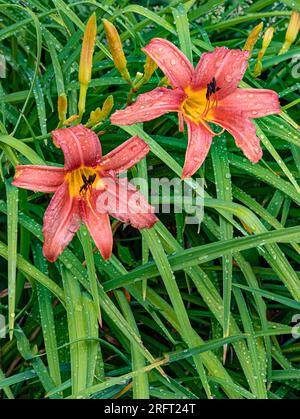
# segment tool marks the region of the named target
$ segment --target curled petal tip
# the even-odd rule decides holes
[[[194,71],[193,66],[187,58],[175,45],[168,41],[164,39],[158,38],[153,38],[142,50],[153,59],[156,63],[161,69],[174,88],[175,87],[185,88],[191,83]]]
[[[96,166],[101,157],[101,146],[97,135],[91,130],[85,127],[81,124],[80,124],[73,127],[56,130],[52,132],[53,141],[56,146],[62,149],[65,160],[65,168],[67,171],[76,169],[82,166],[88,166],[92,167]]]

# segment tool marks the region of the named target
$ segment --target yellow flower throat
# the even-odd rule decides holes
[[[69,192],[72,197],[81,196],[79,195],[84,195],[89,191],[91,187],[97,188],[101,179],[97,170],[91,167],[80,167],[80,168],[72,171],[66,174],[65,179],[69,185]]]
[[[185,90],[187,97],[183,102],[181,106],[181,110],[185,116],[191,120],[196,123],[200,123],[208,119],[209,119],[209,112],[217,106],[217,94],[215,93],[208,94],[208,89],[194,90],[189,87],[188,86]]]

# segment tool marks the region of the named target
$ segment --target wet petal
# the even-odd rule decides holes
[[[127,170],[145,157],[151,148],[140,138],[138,136],[134,136],[119,146],[102,158],[99,164],[101,170],[113,170],[118,173]]]
[[[83,166],[95,167],[102,156],[100,142],[96,134],[92,130],[88,129],[81,125],[78,125],[73,127],[56,130],[52,132],[53,140],[56,146],[61,148],[64,154],[65,164],[65,170],[73,170]]]
[[[154,60],[164,73],[173,87],[179,87],[183,88],[183,89],[191,84],[194,72],[193,66],[187,58],[175,45],[168,41],[164,39],[158,38],[153,38],[147,46],[141,49],[145,52]]]
[[[69,193],[69,186],[67,182],[64,182],[57,190],[50,203],[45,213],[43,229],[44,241],[43,251],[44,255],[50,262],[54,262],[71,240],[79,228],[81,223],[79,199],[72,198]]]
[[[164,114],[173,111],[178,111],[181,103],[185,96],[182,90],[172,90],[161,87],[159,87],[151,91],[140,95],[139,95],[135,103],[122,110],[117,110],[111,117],[111,123],[117,125],[129,125],[141,122],[149,121],[159,117]]]
[[[154,213],[154,208],[149,204],[144,196],[125,178],[118,179],[106,178],[102,180],[104,181],[103,191],[99,193],[97,200],[96,207],[99,212],[109,212],[114,217],[125,223],[131,224],[134,228],[151,228],[158,220]]]
[[[225,97],[232,92],[238,85],[242,79],[246,70],[250,52],[224,48],[226,47],[218,47],[212,52],[202,54],[202,55],[196,68],[195,75],[193,82],[194,89],[199,89],[204,88],[212,81],[213,77],[216,79],[217,87],[221,89],[218,92],[218,98],[221,99]]]
[[[21,165],[16,167],[15,177],[12,183],[15,186],[22,188],[40,192],[44,192],[48,193],[55,192],[59,186],[63,183],[64,179],[65,172],[64,168],[62,168],[47,166]]]
[[[218,124],[224,128],[234,137],[236,145],[241,148],[244,154],[251,162],[256,163],[261,159],[262,155],[262,150],[260,146],[260,141],[256,134],[256,128],[254,124],[248,119],[244,117],[240,117],[238,114],[229,112],[217,112],[214,117],[214,122]]]
[[[108,260],[111,256],[113,244],[113,239],[111,226],[108,213],[101,213],[97,211],[95,203],[96,203],[94,195],[90,195],[86,201],[82,200],[82,216],[85,223],[92,237],[104,260]]]
[[[244,117],[249,118],[256,118],[281,112],[278,96],[277,93],[271,90],[261,89],[242,89],[238,88],[232,93],[221,100],[218,103],[219,112],[224,111],[236,112],[241,113]]]
[[[212,135],[203,125],[199,125],[194,123],[186,118],[186,122],[188,129],[188,143],[182,175],[182,179],[187,178],[191,176],[200,168],[204,161],[209,151],[211,144],[212,139]]]

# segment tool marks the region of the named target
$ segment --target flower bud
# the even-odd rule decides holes
[[[114,103],[113,96],[111,95],[106,98],[103,105],[101,110],[99,107],[90,113],[90,117],[86,126],[89,127],[93,127],[99,124],[105,119],[108,117],[113,107]]]
[[[78,106],[80,118],[81,118],[85,110],[85,106],[87,89],[91,79],[92,65],[92,60],[94,49],[97,29],[96,18],[95,14],[93,14],[88,21],[85,29],[81,53],[79,69],[80,94]]]
[[[88,85],[91,79],[92,64],[92,60],[94,49],[95,44],[97,27],[96,22],[96,17],[94,13],[88,21],[85,29],[81,53],[79,71],[79,82],[82,84]]]
[[[114,100],[112,95],[109,95],[104,102],[102,107],[103,119],[107,118],[111,112],[114,105]]]
[[[146,62],[144,66],[144,75],[143,79],[144,83],[148,82],[150,79],[152,75],[157,68],[157,65],[153,59],[148,55],[146,57]]]
[[[263,70],[262,64],[262,60],[264,56],[266,51],[272,40],[274,33],[274,29],[273,27],[269,27],[266,31],[263,38],[262,47],[258,55],[257,63],[256,64],[254,70],[254,76],[257,77],[262,73],[262,68]]]
[[[256,43],[263,28],[263,22],[261,22],[261,23],[253,28],[249,34],[249,35],[243,48],[243,50],[249,51],[250,55]]]
[[[71,125],[73,122],[78,120],[79,119],[79,115],[73,115],[67,119],[62,123],[65,125]]]
[[[291,15],[290,21],[288,27],[285,37],[285,41],[279,53],[279,55],[280,55],[288,51],[292,43],[294,43],[298,35],[298,34],[300,27],[300,13],[297,11],[293,11]]]
[[[105,19],[102,19],[105,32],[109,48],[113,58],[114,64],[120,73],[123,79],[130,83],[131,83],[130,75],[127,69],[127,61],[123,50],[122,43],[120,37],[116,28],[112,23]]]
[[[263,52],[263,56],[264,55],[266,50],[270,44],[272,40],[274,34],[274,30],[275,31],[273,27],[269,27],[266,31],[264,35],[263,40],[261,52]]]
[[[58,103],[57,101],[58,107],[58,112],[59,120],[62,124],[65,119],[66,119],[67,109],[67,98],[65,94],[65,92],[58,97]]]

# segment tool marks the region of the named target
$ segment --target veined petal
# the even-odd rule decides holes
[[[216,80],[217,87],[221,89],[218,92],[218,99],[222,99],[231,93],[238,85],[242,79],[246,70],[249,57],[249,52],[232,49],[228,49],[224,47],[218,47],[212,52],[202,54],[202,55],[196,68],[193,83],[195,89],[205,88],[212,80],[214,76]]]
[[[262,155],[262,151],[259,138],[256,135],[256,127],[250,120],[235,113],[229,112],[219,112],[215,112],[213,121],[224,128],[234,137],[236,145],[241,148],[244,154],[251,162],[256,163],[261,159]]]
[[[104,260],[108,260],[111,256],[113,244],[113,239],[111,226],[108,213],[102,213],[98,212],[96,208],[95,194],[93,193],[88,196],[86,200],[82,200],[82,214],[83,220],[87,227],[92,237]]]
[[[117,173],[124,171],[128,169],[144,158],[147,153],[149,152],[150,148],[142,139],[137,136],[134,136],[119,146],[102,158],[99,164],[101,170],[113,170]]]
[[[81,223],[79,199],[72,198],[69,193],[69,186],[67,182],[64,182],[57,190],[52,199],[45,213],[43,229],[44,241],[43,251],[44,255],[50,262],[54,262],[71,240],[79,228]]]
[[[105,185],[103,191],[99,191],[96,205],[98,212],[109,212],[114,217],[125,223],[130,223],[133,227],[141,229],[142,228],[151,228],[158,220],[154,213],[154,208],[149,204],[144,196],[125,178],[115,179],[117,178],[106,178],[102,179]]]
[[[200,168],[204,161],[209,151],[211,145],[212,139],[212,135],[204,126],[200,124],[198,125],[186,118],[186,122],[188,129],[188,143],[182,175],[182,179],[187,178],[191,176]]]
[[[235,91],[218,102],[218,108],[220,113],[225,111],[236,112],[241,113],[244,117],[249,118],[256,118],[281,112],[278,96],[277,93],[271,90],[261,89],[243,89],[237,88]]]
[[[150,41],[150,43],[142,49],[145,52],[154,60],[161,69],[173,87],[179,87],[184,88],[190,85],[193,77],[194,71],[193,66],[184,54],[172,43],[164,39],[159,38],[155,38]]]
[[[51,193],[56,191],[59,186],[63,183],[64,179],[65,172],[64,168],[45,166],[21,165],[16,167],[15,177],[12,183],[14,186],[35,191],[42,192]]]
[[[151,91],[140,95],[139,95],[135,103],[127,107],[123,110],[117,110],[111,117],[111,123],[117,125],[129,125],[141,122],[149,121],[171,111],[177,111],[180,109],[180,105],[185,96],[184,92],[180,89],[176,90],[172,90],[161,87],[159,87]]]
[[[86,166],[95,167],[100,159],[102,154],[100,142],[97,136],[94,132],[80,124],[73,127],[56,130],[52,132],[53,140],[56,146],[61,148],[63,152],[65,161],[65,168],[67,171],[76,169],[82,166]]]

